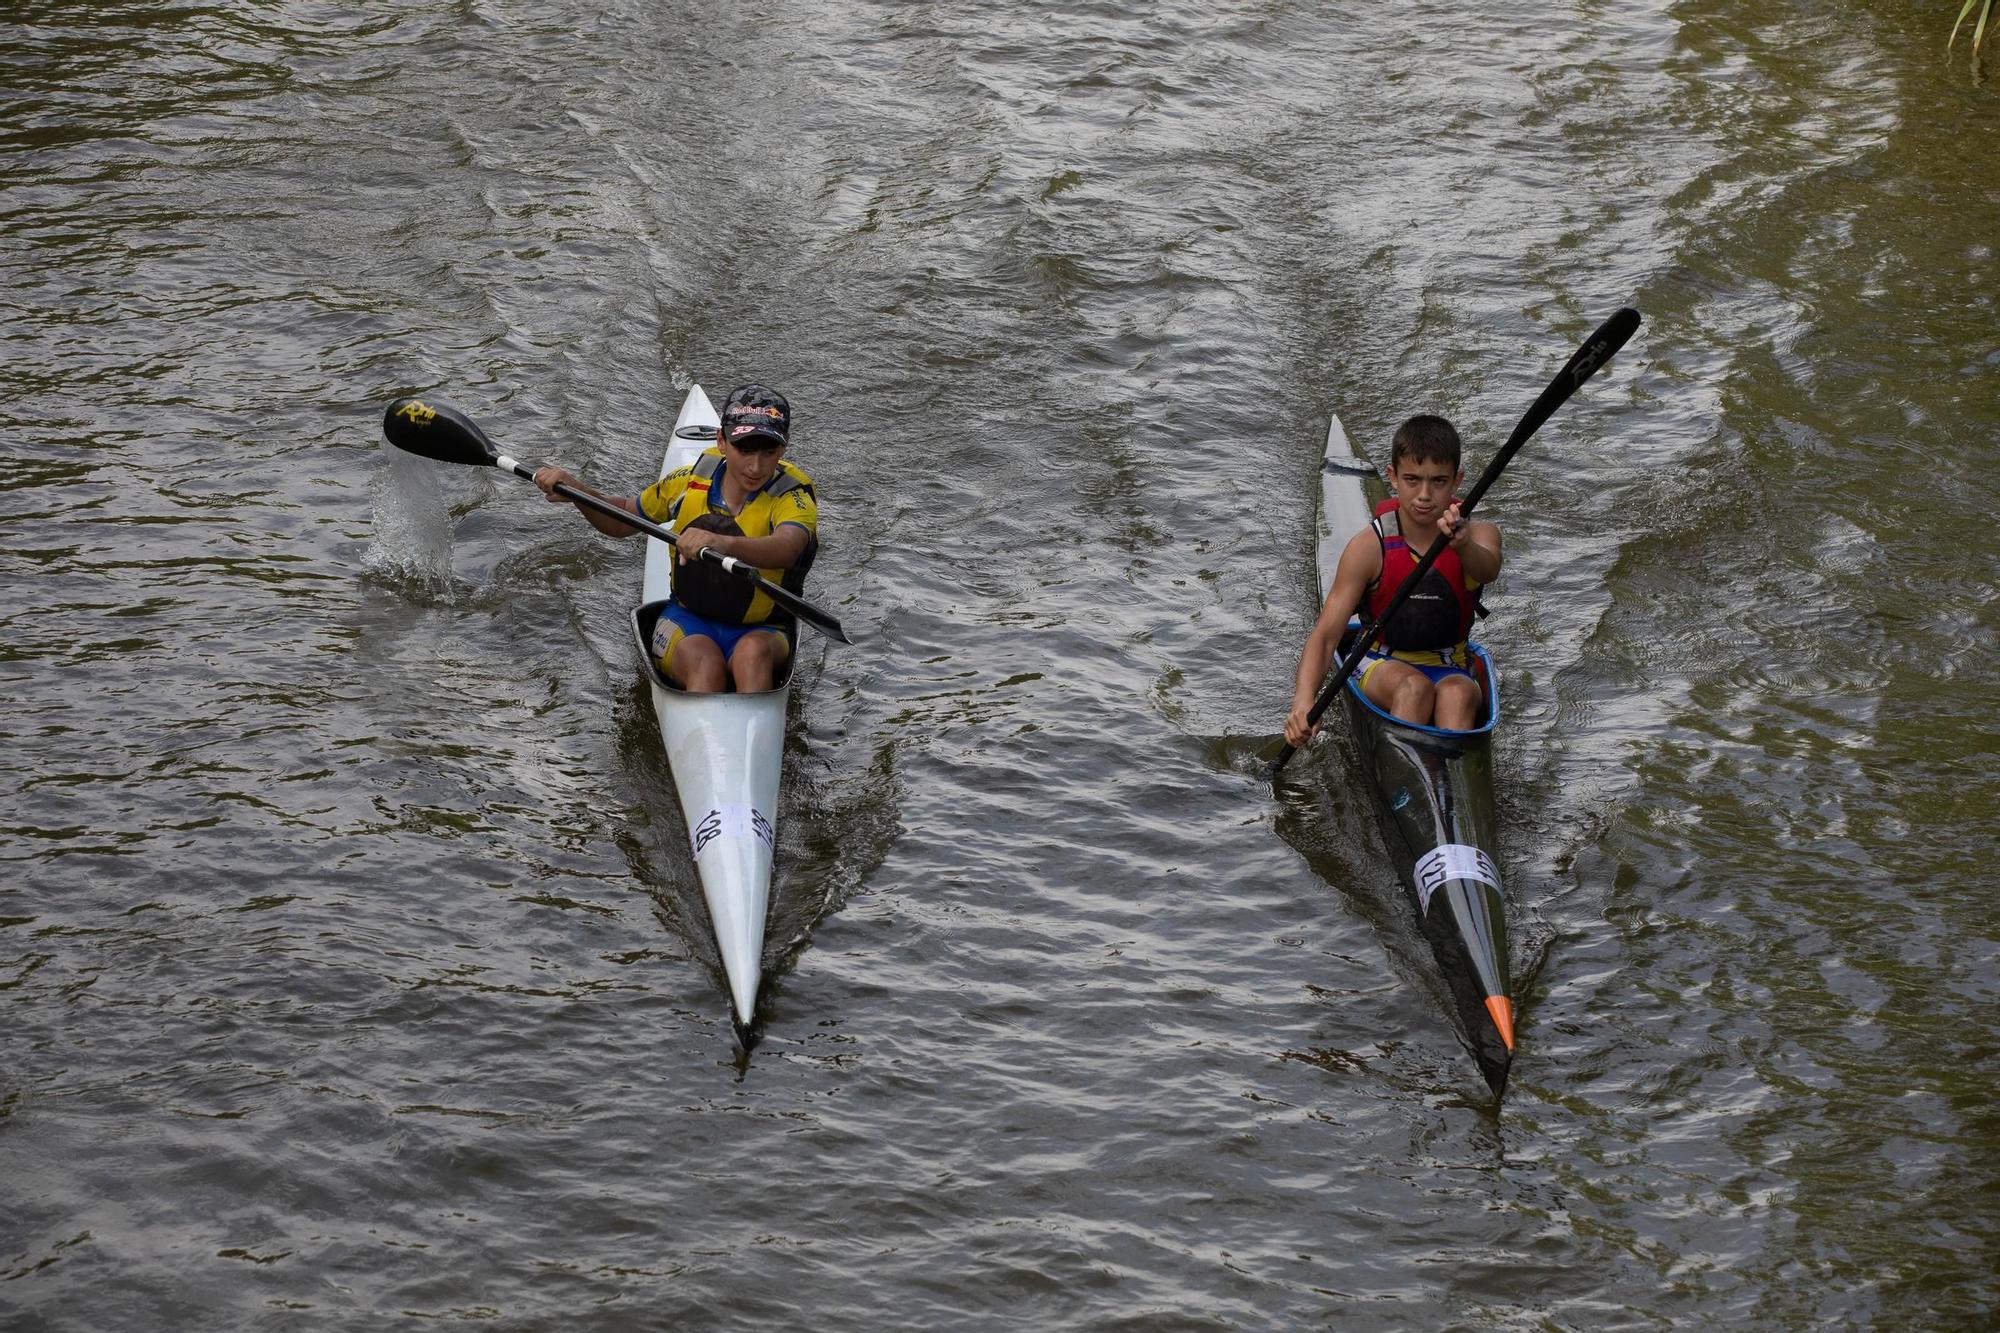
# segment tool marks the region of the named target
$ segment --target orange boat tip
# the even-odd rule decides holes
[[[1490,995],[1485,998],[1485,1005],[1504,1044],[1510,1052],[1514,1049],[1513,1011],[1510,998],[1504,995]]]

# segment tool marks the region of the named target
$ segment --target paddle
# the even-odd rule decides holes
[[[1469,518],[1478,501],[1521,447],[1562,404],[1628,341],[1641,322],[1639,311],[1625,306],[1608,319],[1587,339],[1526,412],[1503,447],[1496,454],[1460,505],[1461,518]],[[1408,577],[1399,586],[1379,618],[1369,625],[1317,697],[1308,717],[1308,726],[1316,724],[1387,624],[1450,543],[1442,531]],[[1287,741],[1269,766],[1268,777],[1275,778],[1296,750]]]
[[[499,467],[531,481],[536,470],[500,453],[475,423],[463,413],[443,404],[406,396],[390,403],[383,420],[384,435],[394,447],[437,461],[456,464]],[[756,568],[706,547],[698,555],[753,585],[778,605],[838,642],[852,643],[836,618],[791,591],[762,577]],[[613,518],[678,548],[675,534],[642,516],[560,482],[555,491],[572,501]]]

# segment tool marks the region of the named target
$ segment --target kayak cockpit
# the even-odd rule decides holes
[[[687,693],[659,665],[650,648],[657,623],[667,602],[660,600],[642,604],[631,613],[631,621],[637,653],[653,684],[676,695]],[[796,653],[795,632],[787,631],[795,650],[775,672],[772,690],[751,692],[757,694],[781,693],[787,687]],[[733,685],[725,693],[737,693]]]
[[[1361,672],[1357,671],[1349,677],[1345,687],[1351,700],[1382,723],[1406,734],[1437,738],[1464,738],[1489,735],[1494,730],[1499,713],[1497,673],[1485,648],[1475,641],[1467,643],[1471,661],[1469,670],[1481,689],[1481,703],[1476,727],[1465,731],[1404,722],[1382,709],[1366,696],[1361,687]],[[1359,620],[1351,620],[1339,647],[1339,656],[1344,659],[1360,631]]]

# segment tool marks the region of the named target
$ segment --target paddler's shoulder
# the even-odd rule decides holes
[[[663,475],[660,479],[646,487],[642,493],[642,497],[652,497],[669,503],[683,493],[695,475],[696,467],[690,464]]]
[[[711,446],[701,453],[687,466],[677,470],[662,480],[683,484],[700,478],[704,486],[720,471],[724,459],[719,447]]]
[[[779,467],[782,471],[801,485],[808,488],[815,487],[811,477],[801,468],[788,460],[780,461]]]
[[[1380,536],[1373,523],[1352,534],[1343,548],[1339,563],[1341,567],[1354,569],[1371,578],[1381,567],[1382,551]]]

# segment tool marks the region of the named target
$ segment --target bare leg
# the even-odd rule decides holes
[[[777,669],[789,657],[790,645],[784,634],[773,631],[761,631],[747,634],[739,641],[729,660],[729,670],[739,693],[769,690],[773,686]]]
[[[1475,727],[1483,694],[1476,680],[1469,676],[1454,675],[1446,677],[1435,683],[1435,726],[1443,729],[1470,730]]]
[[[1406,663],[1390,659],[1371,666],[1364,684],[1364,694],[1375,704],[1400,720],[1421,725],[1431,725],[1436,692],[1425,674]]]
[[[686,690],[693,693],[721,692],[728,686],[724,660],[715,641],[705,636],[685,635],[678,640],[672,649],[668,661],[668,674]]]

